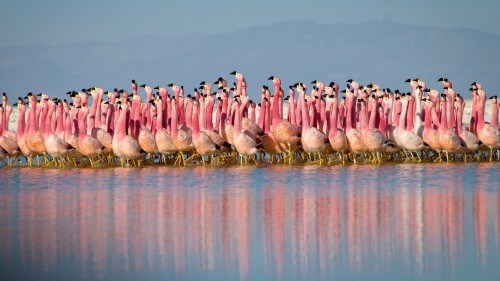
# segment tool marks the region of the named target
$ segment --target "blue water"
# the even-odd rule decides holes
[[[93,169],[0,168],[0,280],[367,280],[500,280],[500,176],[497,163],[448,164],[420,164],[337,166],[272,166],[212,168],[186,168],[164,167]]]

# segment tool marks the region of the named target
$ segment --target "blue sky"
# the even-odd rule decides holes
[[[418,1],[404,0],[385,0],[337,1],[315,0],[310,1],[288,0],[254,0],[250,1],[230,0],[191,1],[173,0],[162,1],[158,0],[133,1],[129,0],[116,1],[90,0],[85,1],[69,0],[0,0],[0,46],[11,46],[33,44],[44,44],[55,45],[75,42],[100,41],[114,41],[138,35],[178,36],[186,34],[230,32],[257,25],[267,25],[277,22],[308,19],[324,23],[356,23],[377,20],[384,20],[411,25],[421,25],[452,28],[469,28],[495,34],[500,34],[500,1],[496,0],[479,1],[467,0],[422,0]]]

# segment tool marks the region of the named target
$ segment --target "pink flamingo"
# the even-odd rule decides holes
[[[479,148],[479,141],[477,137],[471,132],[467,130],[463,129],[462,118],[463,120],[463,115],[465,104],[463,100],[460,96],[456,97],[457,110],[456,131],[466,148],[471,154],[473,153],[475,154]],[[464,161],[467,159],[464,155]]]
[[[97,88],[91,89],[91,95],[93,99],[92,105],[89,118],[88,123],[87,133],[98,140],[105,148],[103,152],[106,153],[110,153],[112,150],[112,135],[105,130],[103,130],[100,125],[96,127],[96,123],[101,123],[96,121],[96,119],[101,119],[98,113],[96,117],[97,109],[101,107],[99,98],[103,93],[103,89],[95,87]]]
[[[261,104],[261,111],[260,113],[263,118],[264,135],[259,136],[259,138],[262,142],[263,149],[270,155],[272,162],[275,155],[279,154],[284,153],[285,149],[282,149],[279,143],[277,143],[272,134],[270,130],[270,105],[267,98],[264,98]]]
[[[151,102],[156,106],[157,110],[157,114],[156,125],[154,135],[156,144],[159,152],[162,156],[162,161],[166,164],[166,157],[177,153],[177,150],[167,129],[163,127],[164,123],[163,119],[165,118],[164,116],[163,101],[158,99]]]
[[[386,149],[387,145],[386,143],[387,141],[380,131],[375,128],[376,116],[378,112],[378,104],[376,99],[373,95],[369,97],[369,106],[371,107],[370,114],[370,120],[368,125],[367,120],[365,113],[364,106],[364,100],[361,100],[362,109],[360,113],[361,129],[361,133],[363,137],[363,140],[368,150],[370,150],[372,153],[375,152],[374,162],[378,160],[379,164],[381,162],[381,158],[380,153]]]
[[[154,137],[150,129],[141,121],[145,120],[139,116],[136,117],[140,120],[140,127],[137,140],[141,148],[151,157],[152,154],[158,153],[158,148]],[[143,83],[140,87],[144,88],[146,92],[148,97],[152,97],[152,93],[153,91],[151,87]],[[138,103],[138,108],[140,108],[141,101],[139,95],[135,95],[132,101]],[[148,99],[146,102],[148,104],[147,108],[149,111],[149,105],[151,104]]]
[[[4,118],[2,118],[2,117],[4,113],[3,105],[0,105],[0,147],[4,150],[5,150],[7,154],[9,157],[9,163],[8,163],[10,166],[10,158],[13,158],[17,156],[19,152],[19,148],[16,141],[13,141],[13,140],[2,135],[4,124]]]
[[[494,128],[499,129],[499,119],[498,121],[499,115],[499,106],[497,103],[497,95],[490,97],[490,99],[492,102],[492,112],[491,119],[490,123]]]
[[[4,113],[3,116],[3,123],[4,125],[3,132],[0,131],[0,136],[3,136],[15,142],[17,142],[17,133],[9,130],[9,121],[10,115],[12,111],[12,107],[6,102],[8,102],[8,98],[6,93],[3,93],[3,98],[2,96],[3,102]],[[0,118],[2,118],[2,114],[0,114]]]
[[[270,129],[276,141],[285,144],[288,148],[287,153],[289,154],[284,156],[285,158],[290,157],[290,162],[291,160],[292,146],[298,144],[299,138],[297,131],[293,125],[288,121],[282,118],[279,114],[279,93],[281,85],[281,80],[276,77],[272,76],[267,79],[272,80],[275,87],[274,95],[272,103],[272,118],[271,125]]]
[[[427,99],[424,107],[425,117],[423,135],[423,141],[429,145],[431,149],[438,153],[440,159],[441,159],[440,155],[441,147],[439,140],[439,134],[438,130],[434,129],[432,126],[432,118],[437,119],[437,114],[434,108],[434,103],[429,99]],[[440,123],[436,120],[436,125]]]
[[[28,128],[27,134],[25,137],[25,142],[28,148],[32,152],[37,155],[46,154],[46,149],[44,139],[44,134],[42,130],[36,130],[38,124],[36,114],[36,109],[37,105],[36,96],[29,92],[28,97],[30,100],[30,111],[28,115]],[[43,100],[46,95],[41,95]]]
[[[45,145],[47,149],[47,153],[53,157],[53,161],[59,161],[59,165],[62,167],[64,162],[63,159],[68,153],[70,147],[68,143],[52,132],[49,124],[52,116],[55,110],[56,105],[51,99],[47,102],[49,103],[44,106],[44,110],[48,109],[48,113],[46,121],[45,132]]]
[[[343,164],[345,163],[345,159],[344,154],[349,148],[347,138],[345,134],[342,130],[339,130],[337,126],[339,114],[338,109],[338,99],[335,97],[332,98],[332,103],[330,117],[330,121],[328,135],[330,145],[334,151],[339,152],[341,156]]]
[[[130,135],[127,134],[126,129],[127,118],[128,104],[124,103],[120,105],[121,108],[117,123],[113,137],[112,145],[114,154],[119,157],[123,167],[124,162],[131,160],[135,164],[134,160],[135,160],[141,157],[142,150],[137,140]],[[140,160],[138,164],[140,166]]]
[[[413,151],[417,154],[418,161],[420,162],[421,160],[420,156],[417,152],[423,150],[426,146],[421,138],[416,134],[405,129],[405,123],[408,107],[409,101],[407,96],[401,97],[402,110],[399,123],[399,127],[397,129],[397,135],[398,145],[403,148],[409,151],[413,158]]]
[[[172,101],[172,110],[171,133],[171,137],[174,145],[179,154],[179,164],[181,160],[185,166],[186,163],[182,152],[191,152],[194,148],[192,140],[192,131],[185,126],[178,127],[177,101],[174,98]]]
[[[500,146],[500,130],[496,129],[490,124],[485,123],[484,116],[485,107],[486,99],[486,94],[482,89],[478,89],[477,93],[479,99],[478,106],[477,135],[479,140],[490,149],[490,162],[493,158],[493,149],[498,149]]]
[[[200,126],[200,130],[204,131],[210,138],[214,143],[220,147],[221,151],[226,151],[230,148],[230,144],[223,139],[220,134],[215,131],[213,124],[213,110],[215,102],[214,96],[210,95],[205,103],[208,102],[208,106],[204,107],[201,113],[201,122],[205,121],[205,125],[202,129]]]
[[[455,153],[464,150],[460,139],[454,130],[450,128],[447,128],[447,112],[449,108],[447,105],[449,97],[443,94],[443,98],[441,101],[442,112],[441,116],[440,125],[438,130],[439,134],[439,138],[441,149],[445,152],[447,159],[447,163],[449,160],[449,153]]]
[[[233,132],[233,144],[240,155],[240,164],[244,163],[243,162],[243,157],[249,157],[257,163],[254,157],[257,152],[257,145],[254,138],[251,137],[247,134],[242,132],[241,123],[241,117],[240,110],[238,102],[235,101],[233,104],[233,107],[235,111],[235,120]]]
[[[19,113],[17,131],[17,143],[19,148],[24,156],[27,157],[27,163],[30,167],[32,164],[31,160],[32,154],[32,153],[28,148],[25,142],[26,130],[25,122],[25,118],[26,106],[24,100],[21,98],[19,98],[18,103],[18,107]]]
[[[200,109],[197,101],[193,101],[193,112],[192,121],[193,127],[192,136],[192,140],[194,147],[199,155],[201,156],[203,164],[204,165],[206,164],[204,158],[206,156],[212,157],[218,150],[216,145],[204,131],[200,131],[199,124],[200,124],[199,113]]]
[[[104,148],[102,144],[95,138],[87,134],[86,125],[86,119],[89,112],[88,108],[84,106],[81,106],[78,116],[78,126],[79,130],[78,141],[78,151],[84,156],[88,158],[92,166],[94,166],[93,158],[99,156],[102,152]]]
[[[319,158],[319,162],[322,163],[322,159],[321,155],[326,149],[326,144],[328,140],[327,136],[323,132],[319,130],[315,127],[312,127],[309,119],[309,115],[306,108],[307,108],[306,103],[308,99],[304,100],[304,92],[301,90],[299,90],[299,99],[303,101],[301,102],[302,118],[302,128],[301,139],[302,147],[311,159],[311,152],[314,156],[317,152]],[[317,118],[314,115],[313,118]]]
[[[352,154],[353,160],[356,164],[356,155],[363,152],[367,150],[365,143],[363,141],[361,133],[357,128],[353,127],[353,123],[355,123],[355,113],[354,109],[356,105],[354,101],[354,94],[348,90],[343,90],[346,94],[346,106],[347,110],[346,117],[346,131],[345,133],[348,141],[350,153]]]

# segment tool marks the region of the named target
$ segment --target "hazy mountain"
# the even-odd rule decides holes
[[[481,82],[488,93],[492,95],[500,74],[500,36],[471,30],[409,26],[385,22],[345,25],[337,24],[329,25],[306,21],[293,21],[262,27],[255,27],[232,33],[209,35],[200,34],[181,37],[163,37],[143,36],[117,42],[93,42],[51,46],[42,45],[0,48],[0,90],[15,96],[23,95],[30,91],[47,93],[53,96],[61,96],[65,92],[95,85],[108,89],[119,88],[130,89],[130,80],[135,79],[140,83],[165,85],[171,82],[184,85],[189,92],[203,80],[214,82],[220,75],[233,82],[229,72],[237,70],[245,74],[251,96],[256,97],[262,84],[271,85],[267,79],[271,74],[283,79],[284,86],[298,81],[309,82],[316,79],[326,82],[335,81],[343,85],[346,79],[352,78],[363,84],[374,82],[383,87],[409,89],[403,82],[406,78],[421,77],[432,87],[441,87],[436,81],[441,76],[450,78],[458,92],[466,94],[472,80]]]

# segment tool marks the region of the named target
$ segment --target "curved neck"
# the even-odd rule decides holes
[[[234,124],[234,128],[233,133],[239,135],[241,132],[241,126],[240,122],[241,122],[240,110],[238,105],[236,105],[235,108],[235,115]]]
[[[273,121],[281,118],[279,114],[279,84],[275,84],[275,88],[273,100],[272,107],[272,117],[273,123],[276,121]]]
[[[492,112],[490,124],[494,127],[497,128],[499,127],[499,123],[498,119],[499,115],[499,107],[497,103],[498,102],[494,102],[492,106]]]
[[[207,129],[212,131],[213,129],[213,110],[215,102],[215,99],[212,97],[210,97],[209,103],[206,114],[207,115],[206,122],[206,127]]]
[[[408,102],[403,103],[402,101],[401,106],[402,104],[402,109],[399,122],[399,126],[400,130],[405,130],[405,125],[406,117],[408,106]]]
[[[184,117],[185,123],[188,128],[192,129],[193,125],[192,118],[193,110],[193,106],[192,101],[188,101],[186,105],[185,106],[185,115]],[[181,124],[183,124],[182,122]]]
[[[306,102],[304,99],[304,97],[301,93],[298,98],[302,100],[301,104],[302,116],[302,130],[308,130],[310,127],[309,119],[309,115],[307,111],[307,107]]]
[[[52,132],[51,127],[51,123],[52,117],[54,110],[55,109],[51,108],[46,110],[48,110],[48,112],[47,117],[45,121],[45,135],[47,136],[51,134]]]
[[[159,101],[157,105],[157,113],[156,120],[155,131],[157,130],[161,130],[161,129],[163,125],[163,117],[164,119],[163,108],[162,101]]]
[[[207,109],[206,111],[205,101],[201,102],[200,103],[199,110],[198,110],[200,117],[199,115],[199,120],[198,124],[201,131],[205,131],[206,129],[206,115]],[[193,110],[195,110],[194,107]],[[194,119],[193,122],[195,122]]]
[[[63,116],[63,109],[62,105],[58,105],[57,112],[57,117],[56,131],[55,129],[56,134],[59,134],[63,132],[64,131]]]
[[[330,135],[332,136],[337,134],[338,113],[338,103],[336,102],[335,101],[332,105],[330,115],[329,134]]]
[[[261,107],[261,112],[260,114],[265,117],[264,118],[263,123],[264,131],[268,136],[270,133],[270,105],[268,102],[264,102],[263,105],[265,105]]]
[[[447,118],[446,111],[447,113],[446,106],[446,102],[441,102],[441,112],[440,127],[439,125],[440,130],[446,130],[448,128],[447,125]]]
[[[376,101],[372,103],[372,107],[370,112],[369,125],[370,126],[368,126],[370,130],[374,130],[376,126],[376,118],[378,111],[378,105]]]
[[[19,109],[18,126],[18,137],[20,137],[24,136],[25,130],[25,112],[26,110],[23,106],[22,110],[21,108]]]
[[[193,104],[192,111],[192,126],[193,134],[195,135],[199,134],[200,130],[199,121],[200,123],[199,116],[199,107],[194,105]],[[189,117],[188,119],[190,119]]]
[[[78,117],[78,122],[79,132],[78,136],[79,140],[83,139],[86,135],[86,117],[87,115],[82,112],[84,111],[80,111],[80,113]]]
[[[177,137],[178,129],[178,121],[177,106],[175,102],[173,102],[171,108],[172,106],[172,112],[171,117],[172,115],[171,122],[171,135],[174,139],[175,138]]]
[[[361,125],[361,129],[364,131],[366,131],[368,128],[368,120],[366,111],[366,107],[364,103],[362,101],[361,105],[361,109],[359,115],[359,117]]]
[[[457,134],[461,134],[461,133],[463,129],[463,125],[462,120],[463,116],[464,106],[463,105],[459,105],[457,109],[456,126],[456,130]]]

